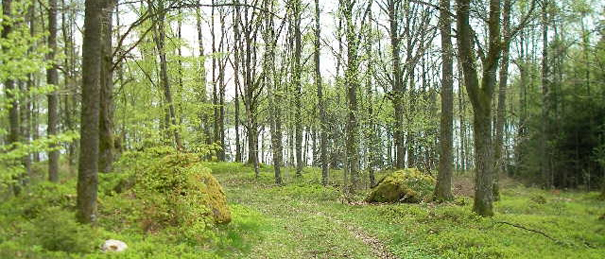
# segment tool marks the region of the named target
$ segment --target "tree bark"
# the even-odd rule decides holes
[[[320,58],[321,52],[320,47],[321,33],[319,0],[315,0],[315,33],[314,50],[315,72],[315,82],[317,89],[317,94],[320,119],[320,155],[322,175],[322,183],[325,187],[329,182],[329,166],[327,146],[328,145],[327,132],[326,107],[324,98],[322,80],[320,68]]]
[[[164,3],[163,1],[158,1],[155,12],[157,16],[157,24],[155,28],[155,33],[154,38],[160,61],[160,79],[165,100],[165,105],[167,105],[167,112],[169,125],[168,129],[172,134],[174,138],[177,150],[182,150],[183,146],[178,127],[179,127],[176,117],[175,109],[172,97],[172,93],[168,73],[168,67],[165,46],[166,35],[165,28],[165,10],[162,10]]]
[[[19,104],[16,92],[19,90],[14,79],[9,77],[8,79],[4,81],[4,85],[5,95],[10,104],[8,109],[9,129],[7,143],[12,145],[10,149],[12,150],[20,139],[19,110]],[[2,0],[2,11],[4,17],[12,17],[12,0]],[[12,32],[12,26],[10,22],[5,22],[3,24],[1,37],[7,39]],[[14,179],[18,182],[11,187],[15,196],[19,195],[21,191],[21,186],[18,178],[21,176],[14,176]],[[9,51],[4,46],[2,51]]]
[[[112,68],[113,64],[112,57],[112,18],[114,7],[114,0],[107,0],[109,5],[104,7],[104,11],[102,23],[102,58],[101,77],[100,106],[100,119],[99,124],[100,128],[99,149],[99,171],[105,173],[111,172],[112,168],[114,143],[113,128],[113,73]]]
[[[493,185],[494,197],[496,201],[500,199],[499,186],[499,175],[505,172],[505,157],[503,157],[503,151],[506,104],[506,95],[508,80],[509,56],[510,46],[507,42],[510,42],[510,18],[512,5],[510,0],[505,0],[503,8],[503,32],[504,42],[507,43],[502,49],[502,58],[500,64],[498,92],[497,117],[496,118],[496,133],[494,158],[496,163],[495,168],[494,187]]]
[[[293,57],[294,67],[292,75],[292,83],[295,88],[294,104],[295,104],[296,113],[294,117],[295,121],[296,168],[296,176],[298,177],[302,176],[302,171],[304,166],[303,155],[303,145],[302,104],[301,100],[302,98],[302,84],[301,80],[302,68],[301,60],[302,50],[301,21],[302,4],[300,0],[293,0],[292,15],[292,27],[294,31],[293,38],[294,48]]]
[[[359,171],[359,163],[360,159],[359,150],[359,142],[358,107],[357,92],[359,87],[358,74],[359,65],[358,50],[359,45],[358,36],[355,28],[357,27],[353,20],[353,9],[356,2],[349,0],[345,1],[344,14],[346,25],[345,29],[346,33],[347,49],[347,65],[345,73],[345,84],[347,88],[347,95],[348,117],[346,128],[346,152],[348,160],[348,172],[350,176],[350,182],[349,191],[353,192],[360,186]]]
[[[234,55],[233,66],[234,74],[235,92],[234,103],[235,109],[234,113],[235,127],[235,143],[236,147],[235,162],[242,162],[242,156],[240,138],[240,123],[239,110],[240,106],[239,99],[239,94],[241,90],[239,73],[240,59],[240,44],[241,44],[239,27],[240,23],[240,14],[239,7],[236,5],[234,15],[234,23],[233,27],[234,35]],[[238,1],[235,2],[238,3]]]
[[[439,23],[441,35],[442,57],[442,69],[441,73],[442,78],[441,91],[441,104],[440,141],[439,169],[435,191],[435,199],[441,201],[453,200],[453,196],[451,188],[452,180],[452,174],[453,156],[452,152],[453,146],[453,48],[451,38],[451,21],[449,12],[450,8],[450,0],[440,0],[440,18]]]
[[[48,115],[47,136],[54,136],[58,134],[58,125],[59,121],[58,108],[59,103],[57,90],[59,81],[57,66],[55,59],[58,50],[57,45],[57,0],[49,0],[48,27],[49,34],[48,39],[48,45],[50,50],[47,55],[47,59],[50,63],[50,66],[47,70],[47,84],[56,88],[53,91],[47,95],[48,101]],[[59,157],[60,155],[59,150],[55,150],[60,147],[57,145],[52,145],[48,155],[48,166],[49,180],[55,183],[59,181]]]
[[[496,82],[496,72],[501,53],[500,16],[500,0],[490,0],[489,7],[488,34],[489,34],[488,51],[483,63],[482,81],[480,86],[475,61],[475,54],[473,50],[472,31],[470,24],[470,0],[457,0],[457,18],[459,57],[463,69],[466,88],[474,111],[473,127],[474,131],[475,165],[476,174],[475,181],[475,193],[473,211],[482,216],[493,216],[493,186],[494,170],[491,121],[492,98]]]
[[[96,219],[96,207],[98,178],[97,177],[99,146],[99,129],[100,91],[101,87],[100,83],[102,60],[102,24],[104,1],[90,0],[86,0],[85,5],[85,12],[84,25],[86,29],[83,38],[82,65],[82,105],[80,135],[81,135],[80,143],[81,151],[80,150],[77,192],[77,212],[76,216],[79,222],[84,223],[93,223]]]
[[[403,78],[401,65],[400,48],[399,21],[398,15],[399,11],[400,1],[392,0],[388,0],[389,31],[389,35],[391,43],[392,63],[392,85],[393,95],[392,99],[394,108],[395,128],[393,133],[394,137],[396,159],[395,168],[405,168],[405,145],[404,116],[404,102],[405,86],[403,82]]]
[[[542,121],[540,131],[541,131],[540,138],[540,170],[543,178],[544,184],[546,188],[551,188],[553,184],[551,180],[550,173],[551,169],[550,164],[551,159],[550,154],[550,150],[548,146],[550,121],[549,114],[551,106],[550,101],[550,83],[549,78],[550,74],[548,60],[548,9],[549,1],[544,0],[542,4],[542,69],[541,73],[542,95],[542,109],[541,113]]]

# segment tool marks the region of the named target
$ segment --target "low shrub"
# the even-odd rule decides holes
[[[90,225],[82,225],[76,222],[73,213],[58,207],[49,207],[32,223],[33,229],[29,232],[34,243],[41,245],[45,249],[51,251],[62,251],[70,253],[88,253],[94,250],[97,245],[101,240],[97,238],[97,233]]]

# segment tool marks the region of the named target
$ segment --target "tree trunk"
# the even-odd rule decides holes
[[[180,151],[183,147],[176,117],[168,73],[168,67],[165,46],[166,33],[165,30],[165,10],[162,10],[163,6],[163,0],[156,4],[158,5],[155,10],[157,17],[157,27],[155,27],[155,32],[154,39],[160,60],[160,79],[163,90],[165,101],[165,105],[167,105],[167,112],[169,125],[168,126],[169,132],[171,132],[174,138],[176,147]]]
[[[439,171],[435,191],[435,199],[441,201],[452,200],[453,196],[451,188],[452,180],[452,172],[453,156],[452,152],[453,146],[453,48],[451,40],[451,21],[449,12],[450,8],[450,0],[440,0],[440,24],[442,55],[442,67],[441,102],[441,106],[440,141]]]
[[[274,81],[275,73],[275,58],[274,43],[275,41],[273,16],[267,12],[264,17],[265,21],[265,30],[263,35],[267,50],[264,59],[264,78],[266,86],[268,92],[268,96],[270,115],[269,117],[272,147],[275,184],[280,185],[283,183],[281,174],[282,158],[282,140],[281,117],[281,110],[277,101],[280,94],[279,84]],[[263,5],[266,10],[273,10],[273,1],[268,0],[264,0]]]
[[[550,108],[550,89],[548,55],[548,1],[543,1],[542,6],[542,44],[543,42],[542,51],[542,69],[541,74],[542,78],[542,110],[541,114],[542,120],[540,131],[541,131],[540,138],[540,170],[543,178],[544,184],[546,188],[551,188],[553,183],[552,183],[550,175],[551,168],[550,167],[550,150],[547,145],[550,138],[549,134],[550,120],[549,116]]]
[[[296,112],[294,117],[295,121],[296,169],[296,176],[298,177],[302,176],[302,171],[304,166],[303,155],[303,136],[302,113],[302,84],[301,80],[302,68],[301,60],[302,50],[301,21],[302,5],[300,0],[292,0],[294,1],[292,9],[293,14],[292,27],[294,31],[293,38],[294,48],[293,57],[294,67],[292,75],[292,84],[294,85],[295,89],[294,103]]]
[[[218,140],[220,148],[218,152],[218,161],[225,161],[226,156],[225,133],[225,95],[226,91],[225,74],[225,70],[227,63],[227,57],[222,57],[219,61],[218,88],[219,92],[218,97],[218,105],[219,109],[218,113],[219,117],[218,123]],[[222,22],[221,23],[221,38],[219,46],[219,52],[223,53],[226,52],[225,48],[226,26],[225,22],[226,16],[224,9],[220,9],[219,14]]]
[[[112,68],[113,64],[112,57],[112,18],[114,8],[112,2],[116,0],[107,0],[111,6],[106,6],[104,11],[102,25],[102,58],[101,77],[100,106],[100,119],[99,124],[100,128],[99,151],[99,171],[105,173],[111,172],[112,168],[114,143],[113,128],[113,73]]]
[[[64,113],[65,119],[65,125],[69,131],[74,131],[76,127],[74,127],[76,88],[75,71],[76,61],[75,46],[73,32],[72,18],[75,11],[67,12],[68,8],[68,4],[63,0],[61,0],[61,5],[64,11],[61,13],[62,25],[63,41],[65,45],[64,50],[65,59],[64,60],[65,65],[64,78],[65,89],[72,89],[69,94],[64,96],[63,100],[65,109]],[[76,145],[75,141],[71,141],[68,145],[68,162],[70,174],[73,172],[76,161],[75,155],[76,149]]]
[[[240,57],[240,32],[239,28],[240,18],[240,13],[239,8],[237,5],[235,8],[236,10],[233,15],[234,15],[234,23],[233,27],[234,35],[234,55],[233,66],[234,76],[235,92],[234,103],[235,109],[234,113],[235,127],[235,143],[236,147],[235,162],[242,162],[241,146],[240,141],[240,123],[239,110],[240,106],[239,101],[239,94],[241,90],[239,73]],[[238,3],[238,1],[235,2]]]
[[[199,68],[200,82],[204,82],[201,88],[199,101],[203,103],[207,103],[206,80],[205,59],[203,39],[202,16],[200,9],[196,7],[196,25],[198,41],[198,48],[200,60]],[[211,139],[210,120],[206,114],[204,112],[199,116],[202,122],[200,126],[204,133],[204,140],[206,144],[212,144]],[[239,83],[238,79],[236,76],[236,83]],[[200,0],[196,3],[201,4]],[[237,70],[235,70],[236,74],[237,76]],[[237,90],[236,92],[236,98],[237,96]]]
[[[12,145],[10,149],[14,149],[19,141],[20,136],[19,113],[19,104],[16,93],[19,89],[16,86],[15,80],[11,78],[4,81],[5,95],[10,104],[8,109],[9,127],[7,142]],[[3,0],[2,5],[3,15],[6,17],[12,17],[12,0]],[[10,22],[7,22],[2,24],[2,38],[8,38],[12,31],[12,26]],[[16,197],[21,193],[21,187],[18,181],[20,176],[14,176],[14,179],[18,182],[12,186],[13,192]],[[3,48],[3,51],[9,51]]]
[[[57,66],[55,59],[58,50],[57,45],[57,0],[49,0],[48,27],[49,32],[48,41],[48,45],[50,50],[47,56],[47,60],[50,62],[50,66],[47,70],[47,84],[56,88],[52,92],[48,94],[48,117],[47,136],[53,136],[57,135],[58,131],[59,116],[58,113],[58,95],[57,91],[59,80]],[[55,183],[59,181],[59,150],[55,150],[60,147],[56,145],[52,145],[48,155],[48,164],[49,180]]]
[[[496,126],[496,134],[494,158],[495,158],[495,173],[493,190],[494,192],[494,200],[500,200],[499,185],[499,175],[505,171],[505,157],[503,157],[504,129],[505,123],[506,95],[508,80],[509,56],[510,45],[506,44],[502,50],[502,59],[500,63],[498,95]],[[510,16],[512,4],[511,5],[511,0],[505,0],[503,10],[503,35],[506,43],[510,41]]]
[[[475,54],[473,50],[472,35],[470,24],[470,0],[457,0],[457,17],[459,56],[463,70],[466,88],[474,111],[474,118],[473,122],[475,151],[475,168],[476,172],[474,205],[473,211],[482,216],[493,216],[493,180],[494,170],[493,151],[491,131],[491,114],[492,98],[496,82],[496,72],[501,53],[500,20],[500,0],[489,0],[489,16],[488,25],[489,33],[488,52],[483,62],[482,82],[480,86],[475,61]]]
[[[25,95],[25,96],[21,98],[19,110],[20,114],[20,132],[21,140],[25,146],[30,144],[29,137],[30,134],[29,123],[30,108],[31,108],[29,95]],[[28,186],[29,179],[31,179],[31,155],[28,151],[22,158],[22,164],[25,170],[19,179],[21,184],[24,186]],[[23,93],[28,93],[28,90],[33,88],[33,83],[30,78],[26,83],[22,82],[20,91]]]
[[[99,142],[99,115],[100,91],[101,87],[100,83],[102,60],[102,28],[103,8],[106,1],[86,0],[85,5],[85,10],[84,27],[86,28],[83,38],[82,65],[82,108],[80,133],[81,137],[80,142],[81,152],[80,150],[77,192],[77,218],[80,223],[93,223],[96,219],[96,207],[98,178],[97,177]]]
[[[348,117],[346,128],[346,153],[348,160],[348,172],[350,176],[350,182],[349,191],[353,192],[360,186],[359,171],[359,141],[358,108],[357,91],[359,87],[358,76],[359,63],[358,58],[358,36],[355,29],[356,25],[353,20],[353,16],[354,2],[349,1],[345,1],[344,14],[346,25],[347,57],[347,67],[345,73],[345,84],[347,88],[347,95]]]
[[[219,119],[220,121],[218,98],[217,81],[217,54],[216,43],[215,20],[215,7],[211,7],[210,35],[211,34],[211,52],[212,66],[212,96],[213,118],[213,138],[212,143],[220,145],[219,140],[220,136],[219,129]],[[212,0],[212,5],[216,1]]]
[[[317,91],[318,104],[320,115],[320,155],[322,174],[322,183],[325,187],[329,182],[329,164],[327,150],[328,141],[327,136],[326,108],[323,93],[323,88],[320,67],[320,39],[321,35],[320,16],[319,0],[315,0],[315,36],[314,47],[315,75],[315,80]]]
[[[404,126],[404,101],[405,87],[403,83],[403,80],[400,57],[400,40],[398,20],[399,22],[399,5],[400,1],[393,0],[389,0],[388,3],[389,29],[389,35],[391,43],[392,61],[392,82],[394,114],[395,122],[394,136],[396,160],[395,168],[405,168],[405,134],[403,126]]]

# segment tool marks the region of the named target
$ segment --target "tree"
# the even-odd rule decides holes
[[[302,143],[303,139],[302,110],[302,86],[301,77],[303,72],[301,60],[302,52],[301,25],[302,5],[301,0],[291,0],[292,10],[292,29],[294,30],[293,37],[294,48],[293,55],[293,60],[292,83],[295,89],[294,104],[296,108],[295,122],[296,168],[296,176],[298,177],[302,176],[302,171],[305,163],[303,160],[303,150]]]
[[[47,84],[57,88],[59,81],[57,66],[55,59],[58,50],[57,43],[57,0],[49,0],[48,27],[49,32],[48,41],[48,45],[50,50],[47,57],[50,63],[50,66],[47,70]],[[58,133],[58,121],[59,123],[58,106],[59,101],[56,89],[48,94],[48,119],[47,134],[52,137]],[[52,182],[59,182],[59,151],[56,147],[49,151],[48,167],[49,179]]]
[[[500,0],[489,0],[488,37],[488,51],[482,59],[482,73],[481,84],[479,83],[478,70],[476,64],[474,47],[474,34],[470,25],[470,0],[457,0],[457,4],[458,54],[464,74],[464,81],[474,112],[473,125],[476,174],[475,179],[475,193],[473,211],[482,216],[493,216],[493,192],[494,166],[491,121],[492,100],[496,82],[496,73],[501,53],[502,44],[500,30]]]
[[[167,9],[165,7],[164,0],[154,2],[150,1],[149,3],[154,15],[154,35],[153,39],[155,43],[159,58],[160,66],[160,76],[161,86],[163,90],[164,98],[164,102],[166,106],[168,120],[169,124],[168,131],[171,132],[174,138],[176,148],[180,150],[183,149],[183,145],[180,132],[174,104],[173,100],[171,87],[168,72],[168,64],[165,47],[166,41],[166,34],[165,21]]]
[[[347,95],[347,99],[348,117],[346,127],[346,151],[348,170],[350,177],[350,184],[347,188],[351,192],[360,187],[359,166],[360,159],[359,148],[358,100],[359,78],[359,60],[358,51],[360,38],[354,19],[354,11],[357,0],[342,0],[343,15],[345,20],[345,37],[347,44],[347,61],[345,73],[345,83]]]
[[[452,152],[453,146],[453,54],[453,48],[451,40],[451,33],[450,4],[450,0],[440,0],[440,8],[439,23],[441,34],[441,44],[442,48],[441,53],[442,58],[441,85],[441,110],[440,145],[439,170],[435,192],[435,200],[453,200],[453,195],[451,189],[451,184],[453,160],[453,156]]]
[[[395,122],[394,129],[394,138],[396,154],[396,159],[395,168],[405,168],[405,147],[404,114],[404,101],[405,87],[402,73],[400,52],[401,44],[401,35],[399,29],[399,17],[401,1],[393,0],[387,0],[389,23],[389,34],[391,46],[392,60],[392,76],[391,80],[392,84],[394,113]]]
[[[14,79],[9,77],[4,82],[6,97],[9,101],[9,135],[7,141],[11,146],[11,150],[15,149],[20,137],[19,114],[19,105],[17,97],[17,88]],[[13,17],[12,12],[12,0],[3,0],[2,3],[3,16],[9,18]],[[8,40],[13,29],[11,22],[3,22],[2,33],[2,39]],[[19,195],[21,188],[18,182],[12,186],[15,195]],[[8,47],[3,46],[3,51],[7,51]]]
[[[505,0],[503,7],[503,39],[504,44],[502,51],[502,59],[500,63],[499,79],[498,84],[498,91],[497,114],[495,126],[496,127],[495,144],[495,149],[494,154],[496,164],[493,190],[494,192],[494,199],[499,200],[500,193],[499,192],[499,175],[504,172],[505,163],[503,156],[504,130],[506,106],[506,97],[509,69],[511,33],[510,20],[512,4],[510,0]]]
[[[112,172],[114,142],[113,129],[113,66],[112,27],[112,18],[114,7],[114,0],[107,0],[109,5],[104,7],[104,11],[102,25],[102,58],[101,77],[100,106],[100,120],[99,124],[100,128],[99,165],[99,170],[104,173]]]
[[[273,156],[273,161],[275,184],[279,185],[283,184],[281,172],[283,148],[282,141],[281,109],[278,103],[278,97],[281,90],[278,83],[276,83],[274,79],[275,75],[275,44],[276,40],[275,35],[274,20],[273,15],[268,12],[264,12],[265,25],[265,29],[263,33],[263,40],[265,41],[266,47],[265,56],[263,61],[264,79],[268,94],[268,98],[270,113],[269,118]],[[266,10],[273,10],[273,1],[268,0],[264,0],[263,5]]]
[[[86,0],[85,5],[85,14],[84,23],[85,31],[83,37],[82,66],[82,105],[80,135],[81,135],[77,190],[77,212],[76,216],[79,222],[84,223],[91,223],[95,221],[98,178],[97,174],[99,149],[99,120],[101,80],[102,52],[102,25],[104,9],[107,5],[107,1]]]
[[[320,41],[321,37],[320,14],[319,0],[315,0],[315,31],[314,50],[315,72],[315,82],[317,89],[317,95],[319,111],[320,121],[320,156],[322,172],[322,183],[325,187],[329,181],[329,169],[327,149],[328,142],[326,133],[327,129],[326,112],[326,106],[324,97],[320,67]]]

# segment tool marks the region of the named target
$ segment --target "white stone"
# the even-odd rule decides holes
[[[128,247],[126,243],[122,241],[110,239],[111,240],[106,240],[103,244],[101,248],[103,252],[109,252],[107,251],[116,252],[121,252],[127,249]]]

